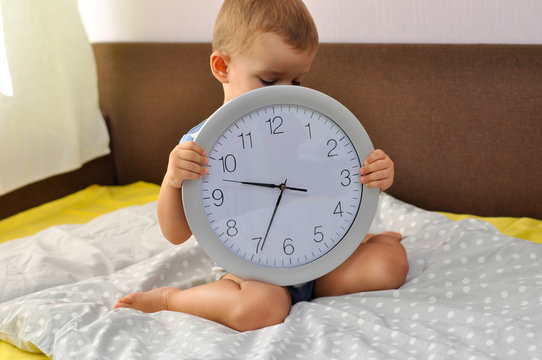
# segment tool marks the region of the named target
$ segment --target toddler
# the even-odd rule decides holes
[[[171,287],[164,287],[143,293],[133,293],[119,299],[115,307],[133,308],[146,312],[155,312],[163,310],[177,311],[202,317],[222,324],[239,331],[251,330],[282,323],[288,314],[292,305],[300,301],[309,301],[313,298],[396,288],[404,283],[408,270],[407,254],[400,242],[401,235],[392,231],[378,234],[368,234],[350,257],[336,269],[318,279],[302,285],[284,287],[253,281],[247,281],[220,269],[216,281],[184,290]],[[239,95],[256,88],[278,84],[300,85],[309,70],[318,48],[318,34],[312,18],[302,0],[225,0],[216,21],[213,36],[213,52],[210,58],[211,70],[216,79],[222,83],[225,103]],[[182,203],[181,185],[185,179],[197,179],[208,173],[206,152],[192,140],[203,123],[191,130],[171,152],[158,199],[158,217],[163,234],[172,244],[180,244],[187,240],[192,234],[186,220]],[[379,188],[382,192],[391,186],[394,176],[393,161],[381,150],[376,150],[368,156],[360,170],[360,181],[370,188]]]

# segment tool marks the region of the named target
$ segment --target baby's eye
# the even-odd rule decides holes
[[[265,80],[260,78],[260,82],[265,86],[269,86],[274,85],[276,81],[267,81]]]

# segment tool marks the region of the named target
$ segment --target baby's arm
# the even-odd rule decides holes
[[[204,174],[208,174],[208,169],[202,165],[209,164],[204,149],[192,141],[188,141],[176,146],[170,153],[167,171],[163,180],[159,195],[157,207],[158,218],[163,235],[173,244],[180,244],[187,240],[191,235],[191,231],[188,225],[183,208],[181,187],[184,180],[189,179],[198,179]]]
[[[363,184],[370,188],[380,188],[381,193],[387,189],[392,185],[394,177],[394,163],[384,151],[377,149],[372,152],[367,158],[360,169],[360,179]]]

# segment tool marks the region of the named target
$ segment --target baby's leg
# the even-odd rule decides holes
[[[251,281],[245,281],[235,276],[228,274],[220,280],[207,284],[184,290],[168,287],[160,288],[144,293],[134,293],[120,299],[115,308],[123,307],[134,308],[146,312],[154,312],[164,310],[176,311],[194,315],[214,321],[240,331],[252,330],[282,323],[288,314],[291,306],[290,295],[285,288],[273,285]]]
[[[401,234],[393,232],[386,232],[378,234],[368,234],[352,255],[342,264],[331,272],[316,280],[314,293],[315,297],[334,296],[366,291],[393,289],[402,285],[406,278],[409,268],[405,249],[400,242]]]

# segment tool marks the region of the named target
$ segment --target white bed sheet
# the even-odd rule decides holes
[[[155,203],[123,209],[100,217],[87,224],[53,227],[33,236],[0,244],[0,338],[28,351],[41,351],[58,359],[297,359],[394,359],[449,359],[539,359],[542,352],[542,277],[541,267],[542,246],[527,241],[504,236],[489,224],[476,220],[452,221],[439,214],[420,209],[383,194],[371,231],[394,230],[406,235],[403,243],[408,253],[410,268],[406,283],[399,289],[324,298],[296,304],[283,324],[255,331],[240,333],[218,324],[186,314],[165,311],[148,315],[131,309],[111,310],[119,297],[133,291],[144,291],[167,285],[185,288],[214,280],[212,262],[192,239],[180,246],[170,245],[161,235],[157,224]]]

